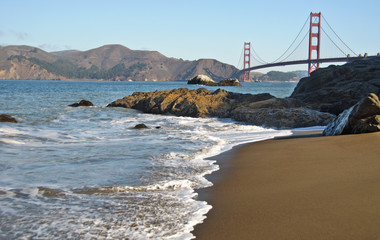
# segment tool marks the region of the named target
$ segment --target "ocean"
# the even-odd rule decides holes
[[[204,176],[219,169],[213,157],[237,145],[291,134],[292,130],[276,130],[236,122],[230,119],[178,117],[169,115],[159,115],[145,114],[132,109],[105,107],[108,103],[138,91],[166,90],[184,87],[195,89],[201,87],[183,82],[104,82],[62,81],[15,81],[1,80],[0,85],[0,112],[14,116],[20,123],[0,123],[0,239],[190,239],[194,237],[191,233],[194,226],[202,221],[212,207],[206,202],[197,200],[195,190],[213,185]],[[297,83],[243,83],[243,87],[222,87],[228,91],[253,94],[268,92],[277,97],[289,96]],[[96,106],[72,108],[68,105],[83,99],[91,101]],[[140,123],[146,124],[150,129],[138,130],[133,127]],[[205,87],[214,91],[219,87]]]

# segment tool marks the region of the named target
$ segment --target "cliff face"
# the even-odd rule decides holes
[[[333,65],[326,68],[320,68],[310,74],[312,76],[301,79],[291,96],[312,106],[314,109],[335,114],[336,116],[346,109],[349,108],[371,93],[375,93],[376,95],[380,95],[380,57],[370,59],[354,61],[341,66],[335,66]]]
[[[91,79],[114,80],[127,80],[131,79],[137,81],[151,80],[164,81],[183,81],[200,74],[206,74],[216,80],[220,80],[232,77],[237,77],[238,69],[231,65],[225,64],[213,59],[202,59],[195,61],[185,61],[181,59],[169,58],[156,51],[144,51],[132,50],[120,45],[107,45],[98,48],[86,51],[77,51],[73,50],[49,53],[37,48],[28,46],[14,46],[0,47],[0,79]]]
[[[66,78],[62,76],[58,76],[54,74],[49,72],[45,69],[23,58],[13,58],[8,61],[0,67],[0,79],[39,79],[43,80],[56,79],[60,79],[65,80]]]

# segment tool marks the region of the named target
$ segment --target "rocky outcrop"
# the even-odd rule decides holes
[[[222,115],[228,111],[229,102],[228,95],[229,93],[223,90],[213,92],[203,88],[195,90],[191,90],[184,88],[179,89],[150,92],[136,92],[131,95],[115,101],[107,106],[112,107],[118,107],[133,108],[148,113],[162,114],[169,113],[179,116],[201,117],[216,116]]]
[[[110,107],[124,107],[137,109],[147,113],[164,114],[169,113],[179,116],[202,117],[213,117],[230,118],[252,124],[256,125],[279,128],[289,128],[304,127],[320,125],[325,125],[334,118],[332,115],[327,113],[322,113],[306,108],[301,101],[294,99],[278,99],[267,93],[254,95],[233,93],[220,89],[213,92],[203,88],[192,90],[183,88],[173,90],[149,92],[137,92],[116,101],[108,105]]]
[[[341,66],[330,66],[326,68],[320,68],[311,73],[311,76],[301,79],[291,96],[304,102],[309,104],[313,109],[338,115],[346,109],[352,106],[370,93],[380,94],[380,57],[376,57],[376,58],[354,61]]]
[[[238,79],[234,78],[228,78],[230,79],[225,79],[217,83],[217,86],[242,86]]]
[[[209,86],[215,86],[216,82],[209,77],[205,75],[198,75],[192,78],[193,79],[188,80],[188,84],[197,84]]]
[[[207,86],[242,86],[239,81],[239,80],[235,78],[225,79],[219,82],[216,82],[209,77],[205,75],[198,75],[192,78],[193,79],[188,80],[188,84],[197,84]]]
[[[303,103],[295,99],[283,99],[273,98],[267,100],[245,104],[236,107],[232,112],[232,117],[236,120],[249,123],[260,126],[265,126],[279,128],[294,128],[316,126],[325,126],[335,117],[328,113],[322,113],[318,111],[306,108]]]
[[[77,107],[84,106],[88,107],[86,106],[94,106],[93,103],[87,100],[82,100],[78,103],[74,103],[67,106],[73,107]]]
[[[344,134],[348,134],[367,133],[371,132],[380,131],[380,101],[377,95],[371,93],[356,104],[350,108],[341,113],[338,117],[327,126],[323,133],[323,134],[328,136]]]
[[[17,120],[13,117],[9,115],[5,114],[0,114],[0,122],[4,122],[17,123]]]

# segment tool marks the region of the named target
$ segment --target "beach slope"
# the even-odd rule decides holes
[[[283,239],[324,239],[344,240],[355,239],[380,239],[380,133],[324,137],[318,134],[281,138],[254,143],[240,147],[233,155],[233,159],[221,163],[221,170],[211,177],[216,180],[214,186],[200,192],[200,197],[205,198],[213,207],[204,223],[197,226],[194,232],[197,239],[253,239],[258,240]]]

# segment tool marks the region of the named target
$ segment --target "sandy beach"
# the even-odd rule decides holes
[[[253,239],[257,240],[284,239],[335,239],[349,240],[368,239],[380,240],[380,133],[326,137],[316,133],[309,135],[294,136],[264,141],[241,146],[227,156],[232,159],[220,161],[221,170],[209,177],[214,182],[214,186],[200,191],[200,198],[208,201],[213,207],[204,223],[196,226],[194,233],[197,239]]]

